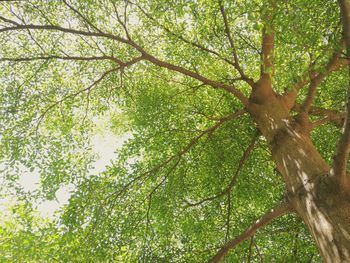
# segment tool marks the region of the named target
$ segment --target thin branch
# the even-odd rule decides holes
[[[263,261],[263,257],[261,253],[260,254],[260,250],[258,246],[254,240],[253,244],[254,242],[254,246],[260,259],[260,262],[262,263]]]
[[[236,52],[235,46],[232,38],[230,28],[227,17],[223,4],[222,0],[220,0],[218,1],[219,5],[221,14],[223,18],[224,23],[225,31],[227,37],[232,50],[233,55],[235,63],[237,64],[237,67],[239,67],[238,64],[238,58]]]
[[[149,227],[151,222],[150,221],[150,213],[152,201],[152,197],[155,193],[163,184],[174,170],[176,170],[177,167],[181,160],[180,157],[175,163],[169,170],[163,178],[160,183],[157,184],[149,194],[147,197],[148,201],[148,208],[146,214],[147,226],[147,230]]]
[[[86,18],[83,14],[76,9],[65,0],[62,0],[64,4],[76,14],[83,19],[83,21],[87,23],[90,27],[94,29],[100,33],[102,33],[102,31],[93,24],[92,24],[90,20]]]
[[[43,113],[39,116],[36,128],[37,131],[38,129],[38,128],[48,112],[50,111],[59,104],[70,98],[74,98],[80,94],[86,91],[88,91],[90,90],[100,82],[109,74],[112,72],[116,71],[120,68],[114,68],[107,71],[99,78],[90,85],[87,87],[78,91],[73,94],[70,94],[66,96],[61,99],[56,101],[48,107],[46,109]]]
[[[220,11],[223,18],[226,36],[227,36],[232,52],[234,61],[234,65],[233,65],[237,71],[238,71],[242,79],[243,80],[247,82],[252,88],[254,84],[254,83],[253,79],[246,76],[241,67],[239,63],[239,59],[238,58],[236,49],[234,43],[231,33],[230,28],[225,10],[222,0],[217,1],[219,2]]]
[[[346,114],[345,112],[341,112],[336,110],[330,109],[314,106],[312,106],[309,113],[315,116],[324,117],[328,115],[335,115],[344,118]],[[302,110],[301,106],[303,105],[296,103],[293,108],[294,111],[299,112]]]
[[[187,39],[182,35],[177,34],[167,27],[161,24],[152,16],[143,9],[139,4],[128,1],[130,3],[136,6],[146,17],[154,22],[166,32],[171,35],[177,38],[187,44],[192,45],[192,46],[217,57],[229,64],[235,67],[235,63],[228,59],[224,57],[216,51],[208,48],[197,42],[191,41]]]
[[[87,91],[86,100],[85,113],[83,119],[82,117],[81,125],[83,126],[88,115],[89,108],[90,104],[90,95],[92,91],[92,89],[90,89]]]
[[[150,218],[150,213],[152,202],[152,197],[157,190],[165,181],[167,179],[170,172],[166,175],[168,176],[164,176],[160,183],[157,184],[149,194],[147,197],[148,201],[148,207],[146,213],[146,220],[147,224],[146,228],[148,229],[150,226],[151,221]],[[178,166],[176,165],[180,162],[178,161],[173,167]],[[171,171],[173,170],[172,168]]]
[[[214,200],[226,194],[229,194],[236,183],[239,174],[245,162],[248,158],[253,150],[258,137],[258,135],[255,135],[245,151],[244,152],[242,157],[239,162],[238,166],[230,182],[226,188],[224,190],[217,194],[213,196],[206,198],[194,203],[188,202],[190,201],[185,200],[188,206],[196,206],[200,205],[205,202]]]
[[[19,20],[24,24],[26,24],[26,21],[24,17],[23,18],[23,14],[18,14],[15,12],[14,11],[12,8],[8,8],[8,11],[12,14]],[[31,33],[30,34],[30,30],[27,30],[28,33],[34,42],[36,43],[36,42],[33,37]],[[17,23],[13,23],[13,21],[12,24],[16,24]],[[9,21],[7,22],[11,22],[12,21]],[[38,46],[38,43],[37,44]]]
[[[251,238],[249,246],[248,256],[247,263],[250,263],[251,261],[252,253],[252,249],[254,242],[254,236],[251,236]]]
[[[42,6],[39,1],[37,6],[36,4],[35,4],[30,1],[25,0],[35,9],[36,9],[45,20],[47,22],[51,25],[53,25],[52,21],[51,21],[47,15],[48,15],[48,14],[44,12],[44,11],[40,9],[40,6]]]
[[[32,40],[39,48],[44,54],[45,52],[45,50],[39,42],[38,43],[29,29],[27,30],[28,34]]]
[[[297,261],[298,263],[298,245],[299,233],[301,232],[298,232],[300,231],[296,232],[294,239],[293,257],[296,263]]]
[[[131,39],[129,32],[127,28],[126,21],[126,15],[127,3],[128,3],[127,0],[124,8],[124,21],[122,21],[116,6],[114,2],[112,2],[114,9],[114,11],[116,15],[118,23],[121,25],[126,35],[129,40]]]
[[[243,109],[227,115],[219,119],[215,125],[203,131],[195,137],[184,147],[178,152],[175,154],[171,156],[163,162],[154,167],[150,170],[149,170],[134,178],[124,186],[121,190],[116,193],[115,192],[116,196],[120,196],[122,194],[133,184],[137,181],[156,173],[177,158],[179,159],[184,155],[195,145],[196,145],[199,140],[206,135],[211,136],[215,130],[216,130],[227,121],[233,120],[246,113],[247,112]]]
[[[101,75],[101,77],[94,81],[91,85],[72,94],[70,94],[66,96],[52,104],[48,107],[46,109],[40,116],[38,119],[37,127],[36,130],[38,130],[38,128],[48,112],[50,111],[56,106],[61,103],[70,98],[74,98],[80,94],[89,91],[99,83],[108,75],[113,72],[120,70],[121,70],[125,67],[130,66],[138,62],[143,59],[142,55],[128,62],[124,63],[125,64],[116,68],[113,68],[105,72]]]
[[[290,212],[290,207],[288,203],[284,202],[279,205],[265,214],[258,220],[249,227],[240,235],[234,239],[225,244],[216,254],[209,262],[212,263],[216,263],[220,261],[230,250],[236,247],[236,246],[244,241],[254,235],[256,231],[269,223],[274,219],[283,215],[289,212]]]
[[[255,137],[254,135],[250,143],[244,152],[242,157],[239,162],[237,169],[229,184],[227,188],[229,192],[232,188],[235,184],[237,180],[239,174],[244,165],[244,164],[249,157],[253,150],[255,146],[255,144],[258,138],[258,134],[256,133]]]
[[[235,119],[246,113],[246,111],[244,110],[239,110],[235,112],[227,115],[219,119],[216,123],[216,124],[209,128],[203,131],[197,136],[190,141],[187,145],[187,146],[182,149],[182,150],[176,155],[181,156],[187,152],[195,144],[205,135],[211,136],[215,130],[216,130],[222,125],[228,121],[234,120]],[[170,159],[166,162],[169,163],[174,157],[175,159],[175,154],[173,157],[169,158]]]
[[[248,47],[255,51],[257,54],[261,55],[261,50],[251,42],[250,42],[251,40],[245,36],[242,35],[241,32],[235,32],[236,34],[246,45]]]
[[[231,208],[231,194],[230,190],[227,194],[227,213],[226,224],[226,228],[225,241],[226,243],[229,237],[230,227]]]
[[[16,26],[20,26],[20,24],[13,20],[8,19],[4,17],[0,16],[0,20],[5,21],[3,22],[9,23]]]

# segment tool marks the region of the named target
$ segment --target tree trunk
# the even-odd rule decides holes
[[[254,102],[254,96],[251,97],[251,101],[248,110],[258,125],[258,127],[268,142],[277,168],[284,178],[286,190],[286,198],[290,203],[295,213],[299,215],[307,226],[313,237],[325,262],[350,262],[350,198],[349,194],[341,191],[337,182],[328,165],[321,156],[311,141],[308,126],[305,122],[291,117],[287,105],[281,96],[274,94],[270,94],[264,101]]]
[[[293,135],[285,135],[277,139],[272,148],[273,157],[277,164],[279,170],[282,174],[285,180],[286,186],[286,197],[289,199],[294,210],[303,220],[308,227],[323,257],[325,262],[349,262],[350,258],[350,207],[349,196],[341,191],[338,183],[325,162],[321,157],[308,137],[295,131]]]
[[[331,176],[324,175],[318,177],[312,182],[306,184],[302,192],[297,195],[292,201],[292,205],[296,212],[303,220],[308,227],[314,239],[325,262],[331,262],[335,263],[340,262],[350,262],[350,212],[349,197],[339,191],[339,187],[337,181]]]

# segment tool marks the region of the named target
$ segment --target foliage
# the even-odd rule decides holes
[[[40,218],[28,201],[17,201],[9,215],[2,214],[0,237],[1,262],[205,262],[228,240],[238,235],[258,217],[283,198],[283,182],[275,168],[265,139],[259,135],[251,118],[248,114],[233,115],[243,109],[240,101],[226,90],[182,71],[186,69],[207,79],[233,86],[244,94],[249,94],[250,88],[236,69],[226,25],[219,8],[224,8],[241,68],[255,80],[259,78],[261,31],[269,11],[266,1],[259,0],[249,1],[183,0],[179,1],[141,0],[133,2],[116,0],[42,1],[1,1],[0,76],[0,157],[4,168],[2,175],[7,184],[14,186],[21,166],[40,173],[41,187],[34,198],[54,199],[56,191],[63,185],[70,183],[76,187],[69,201],[52,221]],[[274,87],[281,93],[290,90],[312,63],[314,71],[322,70],[340,40],[341,30],[337,4],[330,0],[276,1],[276,11],[270,19],[276,30],[275,69]],[[320,262],[317,251],[304,225],[295,216],[286,216],[275,221],[226,256],[226,262]],[[102,116],[108,116],[108,129],[119,135],[127,132],[133,134],[103,173],[91,175],[89,171],[95,157],[91,147],[91,139],[96,129],[94,121]],[[342,110],[347,71],[339,70],[322,83],[316,102],[318,107]],[[313,140],[325,158],[331,163],[336,140],[340,134],[332,122],[313,131]],[[112,35],[131,40],[158,60],[152,60],[130,44],[113,39]],[[49,28],[30,28],[31,25],[48,25],[77,30],[71,32]],[[30,25],[22,30],[1,30],[19,25]],[[163,61],[179,66],[181,70],[163,65]],[[246,158],[242,158],[251,144],[253,148]],[[307,95],[303,90],[299,101]]]

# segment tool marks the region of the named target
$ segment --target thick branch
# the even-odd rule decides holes
[[[274,40],[274,32],[271,26],[267,24],[262,31],[262,41],[261,54],[261,62],[260,77],[258,81],[254,87],[253,91],[251,95],[251,101],[259,104],[267,101],[270,97],[274,95],[274,92],[272,86],[273,64]]]
[[[269,28],[264,27],[263,31],[262,42],[262,62],[261,77],[265,77],[270,79],[271,82],[271,77],[273,69],[273,62],[274,42],[274,32]]]
[[[319,117],[319,119],[312,123],[310,128],[312,129],[319,126],[329,122],[333,122],[337,127],[341,127],[343,126],[346,115],[346,113],[344,112],[340,112],[336,110],[322,108],[320,107],[311,106],[309,112],[311,115]],[[294,104],[293,110],[300,113],[302,110],[302,105],[298,104]]]
[[[309,90],[305,104],[305,111],[309,111],[314,97],[316,93],[316,89],[319,84],[331,73],[340,69],[348,65],[348,60],[340,58],[340,51],[338,50],[333,53],[333,54],[325,66],[316,73],[313,69],[313,63],[309,68],[305,74],[293,85],[291,91],[285,95],[288,100],[291,100],[290,104],[292,105],[295,101],[298,93],[302,88],[309,84],[310,84]]]
[[[147,53],[141,47],[137,46],[138,51],[140,51],[145,57],[145,59],[156,65],[160,67],[166,68],[170,70],[178,72],[182,74],[193,78],[200,81],[205,84],[213,87],[225,90],[232,94],[243,103],[244,107],[248,105],[248,98],[241,92],[234,87],[234,86],[219,82],[219,81],[212,80],[205,77],[197,73],[176,65],[160,60],[157,58]]]
[[[114,40],[118,42],[126,44],[134,48],[142,54],[145,59],[156,65],[182,74],[193,78],[202,82],[207,85],[211,86],[215,88],[226,90],[232,94],[242,102],[244,106],[248,106],[248,98],[241,92],[234,87],[234,86],[219,82],[219,81],[209,79],[197,73],[184,68],[161,60],[153,56],[147,52],[140,46],[133,41],[113,34],[101,32],[89,32],[67,28],[62,27],[53,25],[35,25],[31,24],[25,25],[21,25],[13,21],[0,16],[0,19],[6,22],[11,21],[17,25],[15,26],[0,28],[0,33],[10,31],[31,29],[36,30],[52,30],[69,33],[80,35],[95,37],[102,37]]]
[[[298,82],[294,84],[293,88],[297,93],[302,88],[313,80],[320,82],[327,76],[331,73],[338,70],[343,68],[348,65],[348,61],[346,59],[342,59],[340,56],[340,52],[336,51],[331,57],[330,59],[325,66],[325,67],[318,72],[313,72],[311,68],[309,70]]]
[[[289,204],[285,202],[284,202],[275,208],[269,211],[253,224],[248,228],[240,235],[234,239],[225,244],[209,262],[212,263],[216,263],[220,261],[230,250],[236,247],[236,246],[252,236],[253,236],[258,229],[266,225],[272,221],[272,220],[285,214],[291,211]]]
[[[50,25],[35,25],[31,24],[23,25],[19,24],[16,22],[6,18],[0,16],[0,20],[2,20],[6,22],[11,22],[16,24],[16,26],[13,26],[0,28],[0,33],[3,32],[22,30],[32,29],[33,30],[49,30],[57,31],[74,34],[95,37],[102,37],[111,39],[125,44],[129,44],[128,40],[113,34],[101,32],[90,32],[68,28],[60,27],[62,26]]]
[[[303,104],[302,109],[303,112],[308,113],[311,107],[314,98],[316,94],[316,89],[325,78],[328,74],[337,69],[346,65],[345,60],[340,59],[340,54],[337,50],[332,56],[326,66],[324,72],[321,72],[311,78],[310,84],[307,96]]]
[[[339,180],[341,186],[348,191],[350,191],[350,181],[346,174],[346,170],[348,158],[350,150],[350,79],[349,81],[347,91],[347,112],[345,124],[344,131],[339,141],[334,162],[334,174]],[[340,8],[343,28],[343,35],[346,46],[346,49],[348,60],[350,56],[350,5],[349,0],[338,0]],[[349,78],[350,76],[350,64],[349,66]]]
[[[0,58],[0,62],[8,61],[9,62],[25,62],[39,60],[50,60],[54,59],[61,60],[66,60],[85,61],[106,60],[111,60],[116,62],[121,66],[125,64],[125,63],[117,58],[110,56],[93,56],[89,57],[73,56],[67,56],[47,55],[49,56],[45,56],[25,57],[12,57],[14,58],[8,57]]]
[[[345,113],[343,114],[329,114],[311,123],[311,127],[309,128],[313,129],[327,123],[332,122],[338,127],[340,126],[341,127],[343,126],[345,117]]]

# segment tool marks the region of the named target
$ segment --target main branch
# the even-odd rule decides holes
[[[326,67],[326,69],[324,73],[320,73],[315,77],[311,80],[307,96],[303,104],[302,109],[306,114],[308,114],[315,96],[316,94],[316,90],[317,88],[325,77],[326,77],[328,72],[330,72],[334,69],[335,69],[337,65],[341,65],[340,54],[339,52],[335,52],[328,63]]]
[[[16,22],[7,18],[0,16],[0,20],[12,24],[8,27],[0,28],[0,32],[6,32],[22,30],[39,30],[58,31],[78,35],[94,37],[101,37],[110,39],[127,45],[133,48],[141,53],[145,60],[147,60],[153,64],[182,74],[186,76],[190,77],[199,81],[214,88],[221,89],[225,90],[232,94],[241,101],[244,106],[248,106],[248,98],[241,92],[232,85],[227,84],[214,80],[209,79],[197,73],[182,67],[170,63],[159,59],[149,53],[143,48],[131,39],[126,39],[117,35],[109,33],[101,32],[95,32],[78,30],[54,25],[37,25],[29,24],[23,25]]]
[[[265,27],[263,30],[262,43],[262,61],[261,74],[261,78],[266,79],[267,82],[268,80],[270,87],[271,85],[271,80],[273,72],[273,62],[274,42],[274,34],[273,29],[269,27]]]

